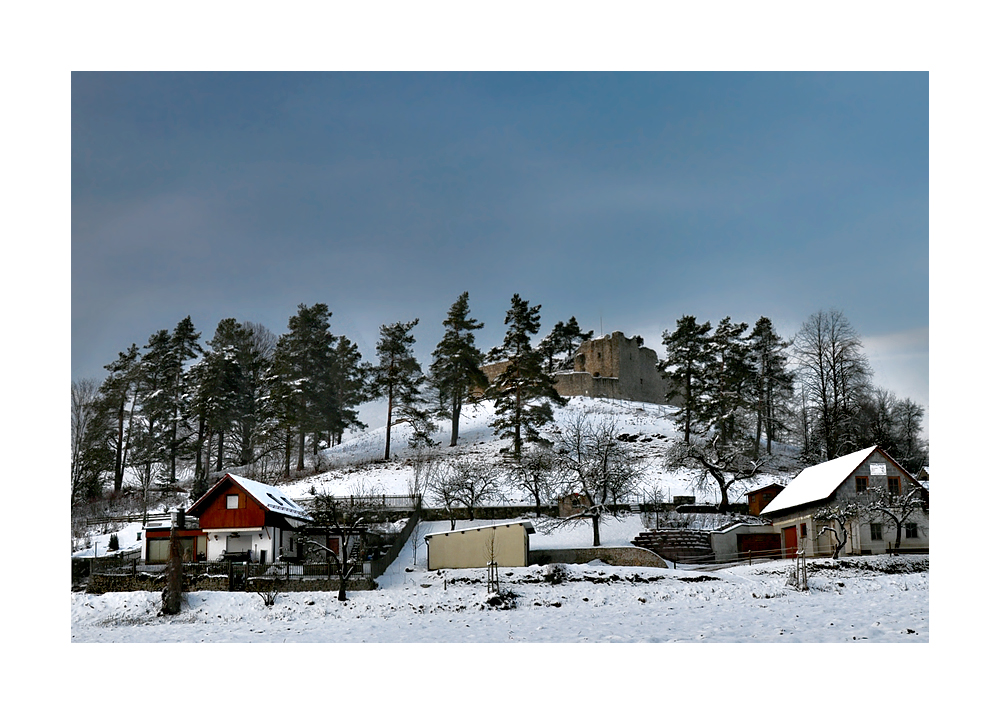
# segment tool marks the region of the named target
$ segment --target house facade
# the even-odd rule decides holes
[[[868,491],[878,488],[894,495],[904,495],[913,488],[920,489],[924,497],[923,506],[915,509],[901,526],[900,551],[927,552],[929,548],[929,519],[925,489],[881,448],[874,446],[805,469],[764,507],[760,515],[771,520],[775,532],[779,534],[784,557],[792,557],[801,548],[807,556],[830,556],[837,546],[834,534],[823,531],[824,526],[839,528],[836,524],[816,519],[816,514],[822,510],[836,505],[865,504]],[[867,513],[846,523],[847,542],[842,553],[846,555],[879,554],[889,552],[896,540],[895,524],[887,516]]]
[[[207,561],[207,552],[208,538],[206,533],[200,529],[198,520],[181,512],[176,532],[183,562]],[[166,563],[169,559],[171,530],[172,526],[171,519],[150,520],[143,530],[142,557],[148,563]]]
[[[231,474],[227,474],[188,509],[188,514],[198,519],[195,550],[199,559],[217,560],[243,553],[250,562],[269,563],[283,557],[293,557],[299,552],[298,531],[312,520],[303,508],[290,499],[276,487]]]

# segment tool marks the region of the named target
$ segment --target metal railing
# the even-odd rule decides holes
[[[377,510],[395,510],[406,511],[419,509],[421,504],[421,498],[420,494],[400,495],[375,494],[359,496],[333,497],[323,498],[324,501],[346,510],[366,509]],[[317,502],[318,498],[298,498],[294,501],[308,511]]]

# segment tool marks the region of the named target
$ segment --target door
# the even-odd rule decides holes
[[[785,558],[794,558],[797,550],[797,539],[798,541],[797,526],[792,526],[782,529],[784,537]]]

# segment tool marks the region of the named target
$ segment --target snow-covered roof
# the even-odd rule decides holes
[[[829,498],[846,478],[879,448],[872,446],[805,469],[792,480],[761,512],[761,516]]]
[[[535,533],[531,521],[522,519],[513,521],[495,523],[488,525],[467,528],[436,532],[425,535],[425,540],[437,535],[444,535],[475,531],[514,525],[523,525],[528,533]]]
[[[231,479],[248,493],[262,506],[267,510],[304,521],[311,521],[312,519],[302,507],[293,501],[277,487],[257,482],[241,476],[227,473],[223,479],[219,481],[219,485],[227,478]],[[192,510],[219,486],[215,486],[192,506]]]

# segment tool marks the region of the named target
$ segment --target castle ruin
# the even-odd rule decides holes
[[[552,375],[557,380],[556,389],[562,396],[577,396],[600,397],[662,404],[666,403],[667,384],[658,368],[658,359],[655,350],[640,346],[641,338],[627,338],[620,330],[611,334],[582,342],[573,357],[573,371],[558,371]]]
[[[562,370],[552,373],[556,390],[563,397],[578,396],[596,397],[663,404],[668,403],[665,396],[669,386],[658,367],[658,359],[655,350],[640,345],[641,337],[626,338],[622,332],[617,331],[609,335],[584,341],[573,355],[573,370]],[[506,361],[483,366],[483,371],[491,382],[506,368]]]

